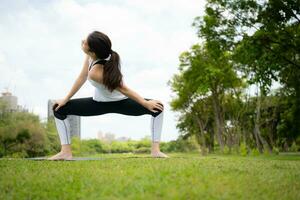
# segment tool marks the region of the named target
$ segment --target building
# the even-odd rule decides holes
[[[97,139],[102,140],[103,140],[105,136],[104,135],[102,131],[98,131],[97,134]]]
[[[104,141],[110,142],[114,140],[115,140],[115,135],[111,133],[106,133],[104,134],[100,131],[98,131],[97,136],[98,139]]]
[[[28,112],[28,109],[23,108],[22,106],[18,105],[18,99],[17,97],[12,95],[13,94],[8,91],[0,93],[3,95],[0,97],[0,101],[4,102],[5,106],[4,106],[6,111],[11,112],[17,112],[15,111],[24,112]]]
[[[70,131],[71,137],[74,136],[76,136],[80,138],[81,140],[81,120],[80,116],[74,115],[69,115],[70,119]],[[54,104],[55,100],[48,100],[48,118],[49,120],[52,116],[54,119],[54,116],[52,108]]]
[[[107,142],[116,141],[127,141],[131,139],[126,137],[121,137],[115,138],[115,135],[111,133],[106,133],[105,135],[102,131],[98,131],[97,136],[98,139],[102,141],[109,141]]]

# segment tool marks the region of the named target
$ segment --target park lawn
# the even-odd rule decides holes
[[[231,156],[211,155],[203,157],[195,153],[169,153],[170,158],[166,159],[160,158],[152,158],[147,154],[107,154],[95,155],[104,159],[102,160],[80,161],[37,161],[21,159],[0,159],[0,199],[108,199],[214,199],[295,199],[300,199],[300,157],[296,155],[258,156]]]

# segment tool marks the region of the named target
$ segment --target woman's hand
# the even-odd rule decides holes
[[[55,102],[53,106],[53,109],[57,103],[59,105],[55,108],[55,112],[56,111],[61,107],[66,104],[69,100],[70,99],[65,98],[63,99],[55,100]]]
[[[159,112],[158,110],[164,111],[163,110],[163,106],[162,102],[159,102],[161,101],[151,99],[151,100],[146,101],[145,103],[145,107],[151,111],[157,113],[155,112]]]

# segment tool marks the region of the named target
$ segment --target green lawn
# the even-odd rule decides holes
[[[196,199],[289,199],[300,199],[300,155],[261,156],[251,157],[210,155],[203,158],[196,153],[186,154],[177,154],[168,154],[170,159],[152,158],[145,154],[136,155],[132,154],[110,154],[96,155],[104,158],[103,160],[81,161],[36,161],[20,159],[0,159],[0,199],[98,199]]]

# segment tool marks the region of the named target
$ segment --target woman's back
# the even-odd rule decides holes
[[[116,89],[111,92],[106,88],[104,84],[101,83],[102,81],[100,77],[98,78],[101,80],[97,81],[99,80],[96,81],[92,79],[88,76],[88,79],[91,84],[95,87],[93,98],[96,101],[116,101],[128,98],[127,96],[126,96]],[[98,59],[94,61],[93,62],[91,58],[89,60],[89,71],[90,71],[97,61],[101,60],[99,59]]]

